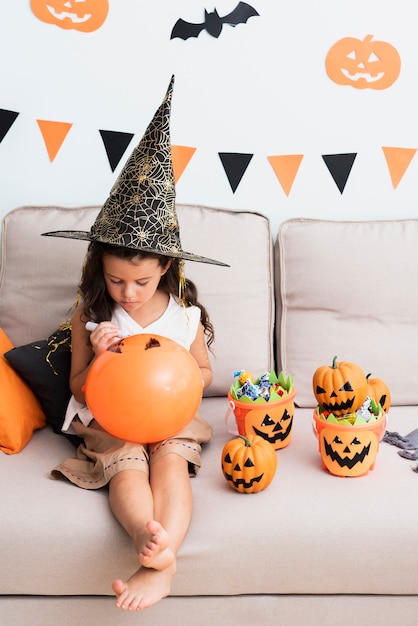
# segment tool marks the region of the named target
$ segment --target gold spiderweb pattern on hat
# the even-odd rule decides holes
[[[170,138],[170,113],[174,79],[173,75],[163,101],[154,116],[138,146],[134,150],[118,177],[108,197],[89,232],[77,230],[61,230],[41,233],[45,236],[61,237],[86,241],[95,241],[116,246],[142,250],[180,259],[225,266],[225,263],[199,255],[183,251],[180,240],[180,235],[175,203],[175,187]]]
[[[128,160],[116,181],[91,230],[91,239],[114,245],[138,249],[152,250],[163,254],[177,256],[182,250],[179,235],[179,229],[175,207],[175,187],[171,153],[170,128],[170,113],[172,85],[170,85],[165,98],[148,127],[141,141]]]

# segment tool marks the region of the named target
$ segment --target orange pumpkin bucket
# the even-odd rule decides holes
[[[359,477],[367,474],[370,470],[374,469],[376,457],[379,447],[379,443],[385,432],[387,417],[382,410],[382,416],[369,423],[355,424],[344,424],[327,421],[320,417],[316,408],[313,413],[313,429],[318,440],[319,450],[322,460],[322,467],[334,475],[342,477]]]
[[[257,435],[272,444],[275,450],[286,447],[290,443],[292,436],[292,432],[293,420],[295,409],[294,399],[296,394],[296,388],[293,386],[289,394],[276,401],[265,401],[243,402],[233,398],[230,392],[228,392],[228,398],[230,407],[234,413],[238,431],[239,434],[244,436]]]

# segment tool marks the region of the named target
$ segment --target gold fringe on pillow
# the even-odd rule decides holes
[[[67,321],[61,323],[56,331],[48,337],[47,341],[47,345],[50,349],[47,353],[45,357],[46,361],[53,371],[54,375],[58,375],[58,373],[55,369],[50,359],[51,355],[55,353],[60,346],[64,346],[68,345],[70,352],[71,350],[71,334],[72,328],[71,321],[67,320]],[[41,346],[33,345],[33,348],[38,349],[42,349]]]

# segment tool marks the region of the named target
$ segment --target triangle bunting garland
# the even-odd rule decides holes
[[[174,175],[175,185],[177,183],[192,157],[196,151],[196,147],[191,147],[175,145],[171,145],[172,159]]]
[[[219,156],[233,192],[235,192],[251,160],[253,156],[253,154],[218,152]]]
[[[323,159],[341,194],[342,194],[354,163],[357,153],[348,153],[344,154],[336,154],[322,155]]]
[[[381,147],[387,163],[393,186],[396,189],[416,153],[417,149],[407,148],[385,147]]]
[[[36,120],[42,134],[47,150],[51,162],[54,160],[62,145],[72,125],[71,123],[42,120]]]
[[[112,172],[114,172],[134,135],[133,133],[120,132],[105,130],[99,130],[99,132],[103,141],[104,145]]]
[[[8,132],[15,121],[19,114],[18,112],[10,111],[11,110],[0,109],[0,143]]]
[[[303,154],[287,154],[285,155],[269,155],[267,158],[286,196],[290,195],[304,156]],[[381,146],[383,152],[393,187],[397,188],[416,154],[418,148],[409,148]],[[50,161],[53,162],[73,125],[72,123],[56,121],[36,119],[39,128],[43,138]],[[224,152],[217,152],[233,193],[236,191],[254,155],[253,153]],[[341,194],[343,193],[358,153],[338,153],[336,154],[321,154],[322,158]],[[99,129],[112,173],[116,169],[134,136],[133,133]],[[178,145],[171,145],[174,178],[176,185],[198,148]],[[15,111],[0,108],[0,144],[13,125],[20,113]]]
[[[289,195],[295,178],[299,169],[299,167],[303,158],[303,155],[279,155],[275,156],[269,156],[267,157],[287,197]]]

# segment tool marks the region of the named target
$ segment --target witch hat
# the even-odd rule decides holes
[[[175,205],[175,187],[171,153],[170,124],[171,103],[174,80],[172,76],[164,99],[157,110],[144,135],[124,166],[89,232],[81,231],[56,231],[44,233],[42,235],[99,242],[114,246],[131,248],[175,258],[225,266],[222,262],[184,251],[181,244],[179,227]]]

